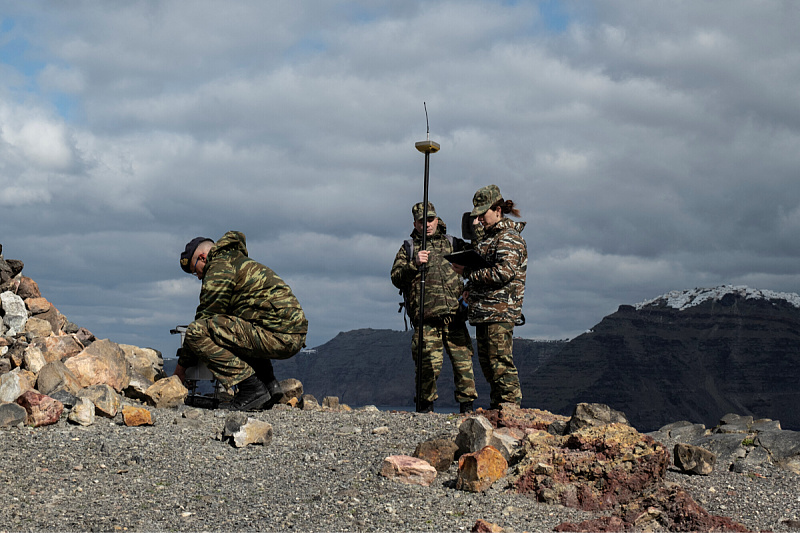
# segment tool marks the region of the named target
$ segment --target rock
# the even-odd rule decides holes
[[[449,469],[455,458],[458,447],[453,440],[446,438],[434,438],[418,444],[413,454],[413,457],[425,460],[439,472],[445,472]]]
[[[75,395],[82,388],[78,379],[67,367],[61,360],[55,360],[42,367],[38,374],[37,381],[37,387],[39,391],[44,394],[49,394],[58,389],[63,389]]]
[[[146,425],[153,425],[152,417],[151,413],[148,409],[141,407],[125,405],[122,409],[122,413],[124,424],[130,427],[134,427]]]
[[[56,400],[33,390],[28,390],[15,400],[21,406],[26,410],[28,415],[26,423],[31,426],[36,427],[57,423],[63,411],[63,404]]]
[[[478,519],[470,531],[474,533],[503,533],[504,529],[501,527],[495,524],[482,519]]]
[[[40,297],[34,297],[32,298],[28,298],[24,300],[26,306],[33,316],[39,314],[46,312],[51,308],[51,304],[46,298]]]
[[[159,351],[149,348],[141,348],[131,345],[121,344],[119,345],[129,366],[132,374],[136,373],[148,380],[150,385],[159,379],[166,377],[163,368],[163,357]]]
[[[23,351],[23,363],[25,368],[37,375],[47,363],[41,351],[37,346],[30,345]]]
[[[688,421],[678,421],[661,427],[657,432],[646,433],[657,440],[663,440],[672,439],[681,442],[689,442],[706,434],[706,427],[702,424],[695,424]]]
[[[46,337],[53,334],[53,329],[50,323],[46,320],[34,317],[30,317],[27,321],[24,328],[24,332],[32,334],[35,337]]]
[[[486,490],[496,481],[505,476],[508,465],[501,453],[492,446],[487,446],[479,451],[465,454],[459,458],[458,475],[456,489],[474,492],[481,492]]]
[[[37,315],[36,318],[47,321],[51,326],[54,335],[61,335],[66,324],[67,320],[53,305],[46,311]]]
[[[23,331],[28,317],[27,311],[23,299],[19,296],[10,291],[6,291],[0,294],[0,306],[3,312],[3,323],[5,327],[5,335],[10,336],[14,336]]]
[[[58,336],[51,336],[43,338],[37,338],[32,341],[31,345],[39,348],[48,363],[63,360],[72,357],[80,353],[86,347],[73,335],[60,335]]]
[[[616,423],[630,425],[624,413],[615,410],[606,405],[597,403],[579,403],[576,406],[568,423],[567,432],[572,433],[584,427],[591,426],[601,426]]]
[[[124,353],[118,344],[105,339],[96,341],[91,344],[80,353],[66,360],[65,364],[73,373],[84,387],[100,384],[106,384],[114,388],[119,393],[128,386],[130,379],[130,373]]]
[[[726,517],[712,515],[696,503],[691,496],[678,486],[673,484],[667,484],[654,487],[644,493],[642,497],[620,507],[613,515],[584,521],[577,524],[571,523],[563,523],[555,527],[553,531],[652,531],[656,530],[677,531],[728,531],[745,532],[749,531],[746,527]]]
[[[271,444],[273,433],[273,429],[270,423],[248,417],[243,413],[232,413],[226,419],[223,432],[223,438],[230,438],[233,445],[239,448],[252,444],[258,444],[267,445]]]
[[[674,446],[673,454],[675,466],[685,473],[703,475],[708,475],[712,473],[716,460],[715,454],[703,448],[684,443],[679,443]]]
[[[800,474],[800,432],[787,430],[775,431],[759,433],[755,440],[756,444],[764,449],[775,464],[781,467]]]
[[[119,410],[121,405],[121,396],[110,386],[104,383],[84,388],[77,393],[78,398],[86,398],[92,401],[95,406],[96,414],[108,418],[114,418]]]
[[[742,416],[730,413],[732,414],[727,414],[720,419],[719,425],[712,430],[715,433],[748,433],[753,422],[753,416]]]
[[[71,408],[75,406],[80,400],[73,394],[63,389],[58,389],[47,394],[49,396],[59,401],[67,408]]]
[[[4,402],[0,404],[0,428],[11,427],[16,426],[27,421],[28,414],[25,408],[16,403],[8,403]]]
[[[481,415],[467,417],[459,426],[459,432],[455,440],[458,450],[458,456],[468,453],[472,453],[482,449],[490,445],[494,429],[492,425],[486,417]]]
[[[146,402],[150,405],[159,408],[168,408],[175,407],[182,404],[188,395],[188,389],[183,385],[178,377],[174,375],[157,381],[145,391]]]
[[[293,398],[299,401],[303,396],[303,386],[301,382],[294,378],[289,378],[278,382],[283,392],[283,396],[280,403],[288,404]]]
[[[564,436],[557,436],[541,431],[526,436],[524,454],[512,478],[512,484],[518,492],[530,494],[542,502],[563,505],[590,511],[606,509],[639,497],[642,491],[662,481],[669,462],[669,454],[662,444],[624,424],[612,424],[603,426],[586,426],[574,433]]]
[[[41,293],[37,283],[33,280],[25,276],[19,276],[19,285],[17,290],[17,294],[23,299],[32,298],[36,298],[41,297]]]
[[[521,441],[524,437],[525,433],[517,428],[512,428],[502,427],[494,430],[490,440],[490,445],[497,449],[509,463],[515,460],[516,456],[521,450]]]
[[[380,472],[381,475],[391,480],[403,483],[425,486],[429,486],[436,477],[437,470],[427,462],[421,459],[403,455],[393,455],[384,459]]]
[[[323,398],[322,405],[323,408],[333,410],[339,410],[339,398],[335,396],[327,396]]]
[[[147,397],[146,392],[154,383],[154,382],[134,369],[131,369],[129,383],[123,392],[126,397],[140,400],[147,402]]]
[[[89,398],[82,398],[77,401],[67,418],[70,422],[84,426],[91,426],[95,421],[96,415],[95,406]]]
[[[13,371],[0,375],[0,402],[13,402],[26,391],[32,388],[29,375],[17,367]]]
[[[301,399],[300,404],[301,409],[306,410],[319,410],[320,406],[317,400],[313,395],[309,394],[304,394]]]

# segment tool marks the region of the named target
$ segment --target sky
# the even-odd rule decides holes
[[[534,339],[573,339],[624,304],[635,304],[671,291],[731,284],[794,294],[800,289],[800,7],[799,1],[475,1],[203,1],[0,1],[0,241],[5,259],[20,259],[44,296],[74,323],[115,342],[155,348],[172,357],[180,342],[168,330],[193,319],[201,282],[181,271],[177,260],[186,243],[197,235],[217,239],[230,229],[245,232],[250,256],[274,269],[291,286],[309,318],[308,347],[320,346],[341,332],[360,328],[405,329],[389,274],[395,254],[412,229],[411,206],[423,198],[424,157],[413,145],[429,135],[442,149],[430,157],[429,199],[455,236],[476,189],[493,183],[520,208],[529,255],[524,311],[527,321],[514,335]]]

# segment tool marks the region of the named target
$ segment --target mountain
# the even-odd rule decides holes
[[[727,285],[710,289],[675,291],[636,305],[622,305],[589,331],[567,343],[557,356],[546,361],[532,376],[523,403],[562,414],[569,414],[577,402],[602,402],[625,413],[639,431],[654,430],[667,423],[683,419],[713,427],[724,414],[733,413],[780,420],[783,429],[800,429],[800,296],[793,293],[780,293]]]
[[[341,333],[330,341],[313,349],[303,351],[291,359],[273,362],[278,380],[293,376],[303,383],[305,391],[316,396],[320,400],[325,396],[338,396],[341,402],[356,406],[371,404],[383,406],[409,407],[414,405],[415,371],[410,349],[412,331],[404,331],[369,329],[360,329]],[[514,338],[514,360],[520,372],[523,395],[528,385],[527,380],[542,363],[556,354],[565,345],[566,341],[540,341]],[[445,355],[442,371],[437,383],[439,398],[435,404],[439,407],[457,407],[453,394],[453,376],[449,358]],[[476,355],[473,360],[477,388],[479,396],[476,406],[489,407],[489,387],[482,375]]]

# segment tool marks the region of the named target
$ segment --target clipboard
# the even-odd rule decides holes
[[[468,250],[464,250],[450,254],[444,255],[444,258],[448,260],[451,263],[462,265],[473,270],[478,270],[492,266],[489,262],[488,262],[479,254],[475,250],[469,249]]]

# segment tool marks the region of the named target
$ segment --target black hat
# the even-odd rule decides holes
[[[212,239],[201,237],[196,237],[189,242],[186,246],[184,252],[181,253],[180,260],[180,267],[187,273],[191,273],[190,262],[198,246],[203,242],[208,241],[212,241]]]

